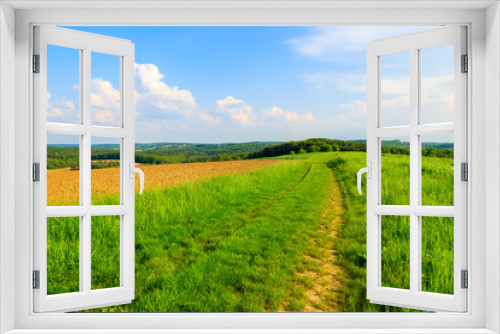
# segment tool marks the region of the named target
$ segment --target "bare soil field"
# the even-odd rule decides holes
[[[245,160],[243,161],[211,162],[158,165],[141,165],[140,168],[145,172],[145,189],[154,188],[160,188],[186,182],[191,182],[221,174],[243,173],[251,170],[276,164],[280,162],[279,160]],[[78,205],[79,183],[79,171],[67,169],[47,170],[47,202],[51,205]],[[120,168],[109,168],[107,169],[92,169],[91,174],[93,195],[102,195],[113,194],[119,192],[120,182]],[[135,185],[136,192],[139,192],[139,178],[136,176]]]

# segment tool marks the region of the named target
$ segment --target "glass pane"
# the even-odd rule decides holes
[[[410,205],[410,148],[409,137],[407,137],[382,138],[381,143],[381,149],[382,153],[381,160],[381,205]]]
[[[93,216],[91,222],[92,227],[91,256],[91,263],[92,271],[91,286],[93,290],[120,286],[120,216]]]
[[[92,137],[91,142],[91,160],[92,158],[91,183],[92,205],[120,205],[120,166],[121,138]]]
[[[120,127],[120,81],[121,65],[119,56],[110,55],[94,52],[92,52],[91,59],[92,66],[91,71],[91,121],[92,125],[113,127]]]
[[[381,84],[380,90],[381,98],[381,127],[402,126],[408,126],[410,123],[410,56],[408,51],[401,53],[381,56],[381,76],[380,80]]]
[[[79,205],[80,185],[80,175],[79,168],[80,149],[79,144],[80,140],[80,136],[76,135],[48,134],[47,137],[47,206],[70,206]]]
[[[422,217],[422,287],[422,291],[449,294],[454,294],[454,219],[450,217]]]
[[[381,282],[381,286],[403,289],[410,289],[410,218],[407,216],[381,216],[381,265],[382,269]]]
[[[454,45],[448,45],[437,47],[420,50],[421,60],[421,118],[423,124],[449,122],[453,122],[454,118]]]
[[[80,93],[79,89],[80,83],[80,50],[52,45],[47,45],[47,122],[78,124],[80,123]]]
[[[47,218],[47,295],[75,292],[79,292],[79,237],[80,217],[59,217],[57,218]]]
[[[450,134],[421,135],[422,155],[422,205],[439,206],[454,206],[454,137],[451,132]]]

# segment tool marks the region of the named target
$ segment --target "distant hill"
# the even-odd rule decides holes
[[[194,162],[216,161],[227,160],[222,157],[239,157],[251,152],[259,151],[268,147],[277,145],[279,142],[249,142],[247,143],[234,143],[212,144],[173,143],[136,144],[136,162],[142,163],[153,164],[173,163]]]
[[[453,149],[454,147],[454,143],[432,142],[422,143],[422,148],[432,148]],[[382,142],[382,146],[385,147],[405,147],[409,148],[409,142],[403,142],[399,140],[395,139],[397,140],[383,140]],[[356,140],[352,140],[353,142],[360,143],[366,143],[366,139],[360,139]]]
[[[284,155],[311,152],[356,151],[366,151],[366,140],[347,141],[334,139],[320,138],[312,138],[302,141],[278,142],[259,142],[215,144],[163,143],[136,144],[135,162],[146,164],[164,164],[215,161],[224,161],[275,157]],[[47,169],[69,168],[78,169],[79,165],[79,154],[78,145],[66,144],[48,144],[47,149]],[[91,147],[92,168],[102,168],[115,167],[119,166],[120,153],[118,144],[98,144]],[[453,157],[453,143],[424,143],[422,149],[422,156]],[[382,152],[389,154],[409,155],[409,143],[398,140],[382,141]]]
[[[249,142],[247,143],[200,144],[184,143],[160,143],[136,144],[136,162],[147,164],[160,164],[213,161],[221,161],[223,157],[241,155],[251,152],[259,151],[267,147],[279,144],[279,142]],[[79,165],[79,154],[78,145],[74,144],[47,144],[47,168],[51,169],[68,168],[77,169]],[[116,167],[120,157],[119,144],[96,144],[91,147],[92,168],[99,168]],[[98,160],[106,160],[106,163],[98,162]],[[118,160],[114,164],[110,160]]]
[[[454,143],[431,142],[425,142],[427,143],[422,143],[422,148],[445,149],[454,149]],[[411,143],[407,142],[403,142],[399,140],[382,140],[382,147],[404,147],[409,148]]]

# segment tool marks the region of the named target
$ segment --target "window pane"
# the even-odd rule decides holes
[[[425,49],[420,50],[421,60],[421,118],[423,124],[449,122],[453,122],[454,118],[454,45],[448,45]]]
[[[92,163],[91,178],[92,200],[91,205],[120,205],[120,167],[121,139],[117,138],[97,137],[93,136],[91,140],[92,145],[91,152]]]
[[[47,45],[47,122],[78,124],[80,123],[80,94],[79,90],[80,82],[80,50],[52,45]]]
[[[120,216],[93,216],[91,222],[92,228],[91,262],[92,272],[91,285],[93,290],[120,286]]]
[[[388,287],[406,289],[410,289],[410,220],[408,216],[381,216],[381,259],[382,267],[381,286]]]
[[[422,205],[441,206],[454,206],[454,138],[453,134],[438,134],[434,135],[420,135],[422,148]]]
[[[91,81],[91,121],[92,125],[113,127],[120,127],[120,103],[121,98],[120,93],[120,81],[121,65],[119,56],[110,55],[94,52],[92,52],[91,57],[92,66]]]
[[[47,295],[75,292],[79,292],[79,237],[80,217],[59,217],[57,218],[47,218]]]
[[[450,217],[422,217],[422,287],[422,291],[449,294],[454,294],[454,219]]]
[[[80,189],[80,149],[79,144],[80,140],[80,136],[76,135],[48,134],[47,137],[47,206],[70,206],[79,205]]]
[[[383,138],[381,141],[381,149],[382,153],[381,160],[381,205],[410,205],[410,152],[409,137],[399,137],[397,138]]]
[[[380,80],[381,108],[381,127],[402,126],[408,126],[410,123],[410,56],[408,51],[401,53],[381,56],[381,76]]]

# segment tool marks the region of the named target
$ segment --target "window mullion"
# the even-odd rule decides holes
[[[80,265],[81,269],[80,274],[84,292],[90,293],[91,289],[91,217],[90,213],[91,199],[91,132],[89,131],[82,136],[81,162],[80,168],[81,186],[82,192],[81,196],[83,203],[89,210],[81,219],[80,252]],[[81,90],[82,112],[81,118],[83,125],[90,130],[91,121],[91,50],[86,47],[83,51]]]
[[[414,132],[419,122],[419,50],[413,47],[410,51],[410,142],[410,205],[411,209],[410,218],[410,290],[413,294],[417,292],[420,284],[420,264],[421,260],[420,247],[420,228],[419,224],[420,218],[412,211],[419,205],[419,196],[420,192],[419,187],[420,183],[419,162],[419,136]]]

